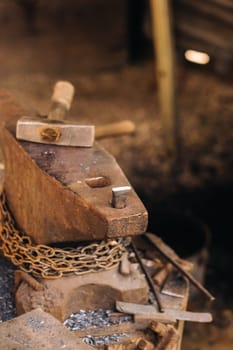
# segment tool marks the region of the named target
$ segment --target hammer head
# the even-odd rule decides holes
[[[74,87],[69,81],[58,81],[55,85],[51,101],[52,103],[47,118],[39,118],[23,117],[17,121],[16,134],[17,139],[41,143],[60,145],[67,146],[90,147],[93,145],[95,134],[95,128],[91,125],[80,125],[74,122],[66,122],[64,119],[71,106],[72,101],[74,94]]]
[[[70,122],[62,121],[62,122],[50,120],[46,118],[40,118],[30,117],[24,116],[18,120],[16,130],[16,135],[17,139],[40,143],[60,145],[67,146],[90,147],[92,146],[94,141],[95,135],[95,127],[92,125],[81,125],[75,122]]]

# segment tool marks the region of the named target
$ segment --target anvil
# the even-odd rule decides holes
[[[139,198],[131,186],[115,159],[96,142],[89,148],[60,146],[16,140],[15,127],[5,127],[2,134],[5,163],[5,190],[9,206],[19,227],[25,234],[30,235],[35,243],[44,244],[58,242],[100,240],[109,238],[129,236],[144,233],[147,227],[148,216],[147,211]],[[121,194],[118,200],[119,186],[121,191],[123,187],[123,205]],[[23,114],[23,108],[19,106],[18,110]],[[9,104],[9,115],[13,113]]]

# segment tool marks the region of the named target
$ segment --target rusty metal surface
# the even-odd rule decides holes
[[[81,148],[39,144],[16,140],[13,129],[4,128],[2,133],[3,141],[3,150],[5,158],[5,188],[9,205],[19,227],[33,238],[36,243],[45,243],[71,241],[80,241],[109,238],[139,234],[145,232],[147,225],[147,211],[137,195],[133,190],[128,195],[126,207],[121,209],[113,208],[111,204],[112,194],[112,187],[130,185],[114,158],[97,144],[90,148],[86,149]],[[12,116],[11,106],[9,100],[5,100],[0,98],[0,104],[3,104],[6,119],[8,114]],[[18,105],[18,111],[23,113],[23,108]],[[97,179],[97,185],[93,178],[101,178],[100,184]]]

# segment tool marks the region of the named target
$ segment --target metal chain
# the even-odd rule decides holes
[[[5,194],[0,195],[0,247],[5,257],[9,258],[13,264],[22,270],[33,275],[35,278],[54,279],[59,278],[63,276],[72,274],[81,275],[87,273],[110,269],[118,265],[122,258],[123,254],[126,250],[122,238],[97,242],[84,246],[79,246],[75,248],[55,248],[47,245],[39,244],[37,245],[33,244],[31,238],[17,229],[15,222],[7,206]]]

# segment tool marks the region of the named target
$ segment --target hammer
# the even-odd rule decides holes
[[[18,120],[16,128],[16,138],[18,139],[40,143],[68,146],[91,147],[93,144],[95,136],[95,127],[92,125],[80,125],[76,122],[63,121],[70,108],[74,93],[74,88],[72,84],[66,81],[60,81],[55,84],[53,94],[51,99],[52,101],[50,109],[47,118],[43,118],[24,116]]]

